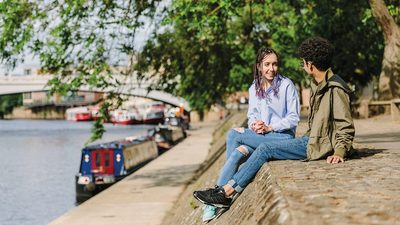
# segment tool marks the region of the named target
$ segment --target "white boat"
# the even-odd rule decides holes
[[[161,102],[147,102],[149,103],[145,103],[138,106],[139,111],[140,111],[143,118],[143,123],[148,124],[156,124],[163,123],[164,121],[164,115],[165,105]]]
[[[92,120],[92,114],[90,108],[91,107],[76,107],[72,108],[69,108],[67,109],[65,114],[66,118],[66,120],[79,121],[87,121]]]
[[[117,110],[111,111],[110,115],[110,119],[112,123],[128,125],[133,124],[138,124],[142,123],[142,117],[139,113],[135,108],[132,108],[128,110]]]

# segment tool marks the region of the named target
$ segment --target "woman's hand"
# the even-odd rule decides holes
[[[268,125],[266,125],[262,120],[258,120],[254,122],[251,126],[252,130],[259,134],[263,134],[273,131],[273,130],[272,126]]]
[[[262,128],[264,124],[265,123],[261,120],[257,120],[251,124],[251,129],[257,133],[258,133],[259,130],[262,129]]]

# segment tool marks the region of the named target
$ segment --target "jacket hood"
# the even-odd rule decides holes
[[[339,87],[343,89],[346,93],[352,93],[351,89],[350,88],[343,79],[339,76],[335,74],[330,78],[328,80],[328,87]]]
[[[333,73],[331,69],[330,68],[327,72],[327,74],[325,77],[325,83],[321,89],[320,88],[320,92],[323,92],[330,88],[334,87],[338,87],[344,90],[347,94],[351,94],[352,92],[350,88],[343,79],[339,76]]]

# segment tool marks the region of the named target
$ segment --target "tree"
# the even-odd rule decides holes
[[[370,5],[374,16],[376,20],[380,26],[382,30],[385,42],[384,55],[382,63],[382,70],[380,75],[379,84],[379,93],[380,99],[385,99],[400,98],[400,29],[399,25],[395,22],[394,18],[390,14],[388,8],[383,0],[369,0]],[[395,13],[399,14],[398,7]]]
[[[56,92],[63,94],[76,91],[82,86],[87,86],[99,89],[110,87],[117,89],[121,82],[128,76],[133,76],[132,70],[126,69],[117,70],[128,57],[135,54],[135,39],[138,29],[143,26],[143,20],[147,17],[151,18],[156,15],[156,10],[161,0],[137,1],[111,0],[92,1],[88,0],[42,1],[16,0],[5,0],[0,2],[0,63],[5,63],[12,67],[24,59],[24,54],[33,53],[38,57],[43,71],[54,74],[54,78],[48,82],[52,93]],[[119,106],[122,99],[118,92],[107,96],[102,106],[104,110],[103,119],[95,122],[93,135],[91,141],[101,137],[104,132],[102,124],[106,116],[106,111]],[[73,70],[74,76],[70,75]]]
[[[6,95],[0,96],[0,118],[3,118],[4,115],[7,114],[11,113],[14,107],[21,106],[22,104],[22,94],[16,94],[12,95]]]
[[[326,37],[336,45],[338,54],[335,59],[336,71],[348,81],[362,85],[378,72],[381,46],[379,44],[381,39],[376,25],[369,20],[361,20],[369,7],[367,3],[362,1],[329,0],[251,0],[247,1],[235,0],[175,0],[171,1],[151,0],[130,1],[132,0],[100,1],[78,0],[51,1],[5,0],[0,3],[0,61],[14,66],[21,55],[31,52],[39,56],[43,70],[56,74],[49,84],[53,87],[53,91],[64,93],[77,90],[81,86],[86,86],[104,89],[111,86],[117,89],[124,78],[134,76],[141,82],[147,80],[153,84],[149,88],[163,90],[190,101],[191,107],[201,113],[216,103],[223,104],[226,96],[233,92],[247,90],[253,79],[252,68],[257,50],[262,46],[274,47],[281,55],[281,73],[291,79],[300,86],[304,86],[307,76],[299,66],[300,60],[297,55],[297,48],[303,39],[316,35]],[[154,27],[151,36],[142,49],[137,48],[134,41],[138,30],[144,27]],[[121,103],[122,99],[117,93],[106,100],[104,106],[109,108],[119,106],[110,99],[115,98]],[[102,134],[100,123],[95,125],[98,134]],[[123,64],[126,69],[114,71]],[[69,75],[71,70],[75,70],[76,76]],[[114,76],[115,72],[121,76]]]
[[[263,46],[271,46],[282,53],[282,72],[296,82],[303,80],[304,76],[299,67],[299,60],[296,53],[299,42],[307,31],[302,29],[300,21],[305,21],[305,14],[298,14],[294,8],[284,1],[230,1],[226,0],[204,1],[175,0],[167,11],[163,24],[163,32],[154,32],[153,37],[149,40],[144,49],[139,55],[136,69],[139,74],[152,73],[154,77],[158,74],[159,82],[155,82],[154,88],[166,89],[186,98],[195,110],[201,112],[208,109],[217,102],[222,102],[226,96],[233,92],[248,89],[253,79],[252,70],[257,50]]]

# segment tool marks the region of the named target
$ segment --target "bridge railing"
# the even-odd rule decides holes
[[[50,75],[39,75],[41,76],[35,75],[31,75],[27,76],[0,76],[0,84],[25,84],[29,83],[34,84],[45,84],[53,77]]]

